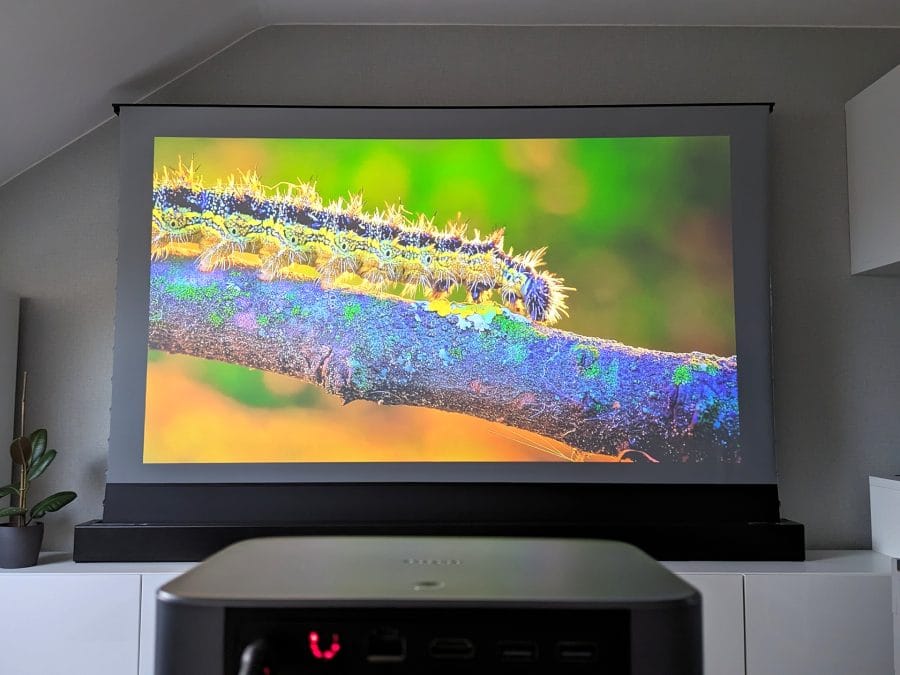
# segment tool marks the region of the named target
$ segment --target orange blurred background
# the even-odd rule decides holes
[[[408,406],[385,406],[362,400],[343,405],[338,397],[318,392],[313,406],[250,407],[194,377],[203,360],[191,356],[163,354],[149,360],[144,447],[144,463],[315,462],[416,462],[449,461],[484,462],[582,461],[618,461],[614,456],[589,454],[537,434],[461,414]],[[288,397],[313,386],[291,377],[266,372],[261,374],[264,386],[275,396]]]

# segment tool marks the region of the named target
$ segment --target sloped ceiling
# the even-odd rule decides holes
[[[752,0],[512,0],[5,0],[0,6],[0,185],[110,118],[112,102],[136,102],[247,34],[267,25],[291,23],[366,24],[625,25],[696,26],[849,26],[900,27],[900,3],[895,0]]]

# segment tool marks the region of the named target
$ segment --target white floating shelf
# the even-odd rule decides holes
[[[847,102],[845,108],[846,113],[851,263],[851,274],[866,273],[900,275],[900,66],[898,66]]]

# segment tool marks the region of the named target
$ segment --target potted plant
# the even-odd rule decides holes
[[[0,488],[0,498],[8,496],[15,497],[15,505],[0,509],[0,517],[11,517],[9,524],[0,524],[0,568],[18,568],[32,566],[37,563],[43,536],[43,523],[39,521],[48,513],[58,511],[76,498],[76,493],[69,491],[58,492],[45,498],[28,509],[28,496],[32,481],[42,475],[57,456],[56,450],[47,449],[47,431],[39,428],[28,437],[20,436],[14,439],[10,447],[10,454],[17,468],[17,481]]]

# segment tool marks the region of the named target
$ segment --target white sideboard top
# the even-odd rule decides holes
[[[683,561],[663,563],[672,571],[678,573],[727,573],[750,574],[860,574],[890,575],[893,566],[891,557],[870,550],[807,550],[807,561],[799,562],[769,561]]]
[[[890,575],[893,567],[892,559],[885,555],[869,550],[812,550],[807,552],[807,560],[802,562],[764,561],[685,561],[663,562],[665,566],[676,573],[691,574],[783,574],[789,573],[806,574],[814,573],[829,574],[863,574]],[[197,564],[192,562],[153,563],[149,562],[117,563],[74,563],[69,552],[43,552],[37,566],[19,569],[0,569],[0,574],[117,574],[161,574],[182,573]]]

